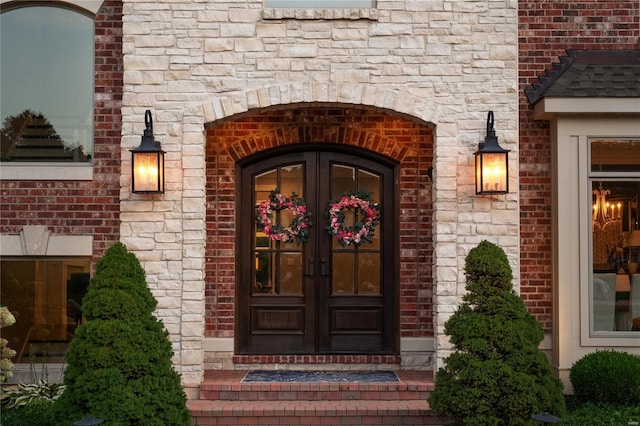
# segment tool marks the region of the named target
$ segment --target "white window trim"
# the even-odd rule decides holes
[[[93,165],[91,162],[75,163],[63,162],[65,163],[47,162],[21,162],[17,163],[5,162],[0,162],[0,180],[93,180]],[[42,2],[39,6],[55,5],[55,3],[61,3],[76,6],[89,12],[95,16],[103,5],[104,0],[69,0],[63,1],[57,0],[53,0],[48,2]],[[0,4],[8,4],[16,0],[0,0]],[[33,173],[35,168],[38,173]]]
[[[45,225],[30,225],[24,226],[22,231],[18,234],[0,234],[0,256],[59,256],[63,257],[84,256],[92,256],[93,250],[93,235],[63,235],[51,234]]]
[[[93,164],[88,162],[77,162],[73,163],[69,162],[58,163],[54,162],[2,162],[0,165],[0,180],[36,180],[40,181],[53,180],[65,181],[66,180],[73,180],[80,181],[84,180],[89,181],[93,179]]]
[[[593,138],[636,138],[640,136],[640,120],[636,117],[560,116],[552,121],[554,179],[556,183],[553,196],[554,240],[554,328],[556,332],[555,340],[560,356],[560,367],[570,367],[571,363],[590,352],[596,347],[609,347],[626,348],[635,353],[640,347],[640,340],[637,332],[591,332],[592,273],[591,266],[591,211],[583,206],[589,206],[592,195],[589,178],[588,142]]]
[[[99,10],[102,6],[104,0],[68,0],[64,1],[56,0],[52,0],[47,3],[62,3],[67,4],[74,5],[90,12],[95,15]],[[0,0],[0,4],[10,3],[16,0]]]

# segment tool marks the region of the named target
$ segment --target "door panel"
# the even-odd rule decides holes
[[[395,337],[395,260],[393,239],[394,207],[393,189],[394,169],[389,166],[349,154],[312,151],[282,155],[245,166],[240,173],[241,189],[238,215],[239,257],[237,328],[238,353],[271,354],[358,353],[393,353]],[[325,215],[330,200],[339,198],[342,193],[366,190],[381,207],[381,222],[375,229],[372,243],[366,242],[357,247],[351,245],[343,247],[327,232],[328,221]],[[256,206],[268,197],[275,188],[288,197],[292,192],[305,198],[307,210],[312,213],[312,225],[307,243],[274,241],[258,229],[256,223]],[[289,209],[274,213],[272,223],[288,226],[293,216]],[[360,219],[350,210],[345,210],[345,225],[351,226]]]

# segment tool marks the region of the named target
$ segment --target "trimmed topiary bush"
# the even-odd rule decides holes
[[[456,350],[445,360],[446,365],[436,373],[435,388],[429,399],[430,408],[437,414],[455,419],[466,425],[520,425],[529,423],[532,414],[546,412],[560,416],[565,414],[565,408],[561,382],[552,375],[551,365],[539,346],[544,336],[540,326],[533,316],[529,314],[523,301],[512,288],[512,271],[503,249],[489,242],[484,241],[470,251],[466,259],[467,294],[463,298],[463,303],[445,324],[445,331]]]
[[[640,404],[640,356],[612,350],[601,350],[585,356],[572,365],[569,378],[572,384],[575,397],[582,403],[634,405]]]
[[[87,321],[76,330],[66,356],[68,366],[65,371],[64,382],[66,389],[63,394],[54,404],[54,412],[59,425],[70,425],[74,421],[87,417],[102,418],[109,426],[150,425],[190,425],[190,414],[186,406],[186,396],[180,384],[180,378],[173,368],[171,361],[173,353],[164,325],[152,315],[157,303],[146,284],[144,271],[135,256],[121,243],[116,243],[96,265],[96,271],[83,302],[83,312]]]

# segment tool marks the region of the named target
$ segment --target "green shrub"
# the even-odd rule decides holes
[[[572,366],[569,378],[572,384],[575,396],[579,401],[599,404],[606,403],[628,405],[640,404],[640,356],[611,350],[602,350],[587,355],[580,359]]]
[[[108,250],[96,266],[96,273],[83,300],[83,311],[88,321],[76,330],[67,353],[67,367],[64,378],[66,389],[62,396],[54,403],[54,411],[59,425],[69,425],[73,421],[88,417],[102,418],[109,426],[150,425],[168,425],[177,426],[190,424],[190,414],[186,406],[186,397],[180,383],[180,376],[174,371],[171,361],[173,352],[163,325],[152,313],[157,304],[146,284],[144,271],[135,257],[124,245],[117,243]]]
[[[578,402],[574,396],[567,396],[568,415],[562,418],[562,426],[580,426],[591,425],[606,426],[635,425],[640,424],[640,404],[625,406],[609,404],[604,404],[582,403]]]
[[[52,413],[52,408],[53,402],[45,399],[33,399],[26,405],[16,408],[9,408],[3,407],[0,416],[0,424],[3,426],[50,426],[54,425]]]
[[[538,349],[543,337],[543,331],[533,316],[529,314],[522,299],[512,289],[512,272],[504,251],[494,244],[484,241],[468,253],[465,265],[467,284],[463,303],[445,324],[445,332],[456,349],[445,361],[445,366],[436,373],[435,388],[429,398],[430,407],[436,414],[453,418],[469,425],[520,425],[529,423],[532,414],[546,412],[560,416],[565,413],[565,408],[561,382],[553,377],[550,363],[544,353]]]

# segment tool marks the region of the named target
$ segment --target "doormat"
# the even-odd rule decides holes
[[[253,370],[248,372],[242,380],[242,382],[365,382],[369,383],[392,382],[400,382],[394,371],[296,371],[287,371]]]

